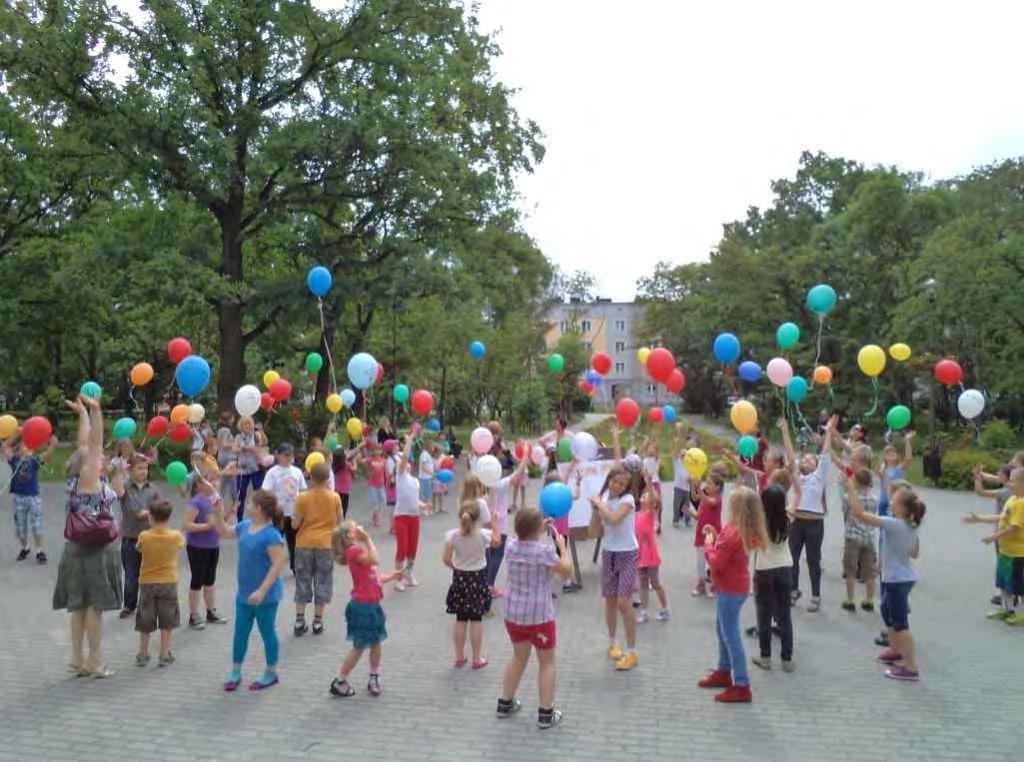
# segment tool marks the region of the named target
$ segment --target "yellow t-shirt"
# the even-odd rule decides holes
[[[1013,497],[1007,500],[999,518],[998,527],[999,531],[1011,525],[1019,527],[1018,532],[1015,536],[1001,538],[998,542],[999,552],[1004,555],[1013,558],[1024,557],[1024,497]]]
[[[296,535],[296,548],[329,549],[331,546],[331,535],[342,519],[342,507],[339,495],[328,488],[315,487],[297,495],[293,514],[302,519]]]
[[[185,538],[179,531],[163,527],[146,530],[140,533],[137,542],[137,548],[142,558],[139,582],[147,584],[169,584],[178,582],[177,552],[185,546]]]

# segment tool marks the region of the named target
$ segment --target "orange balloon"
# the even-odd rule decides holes
[[[815,383],[824,384],[828,384],[832,381],[833,375],[831,369],[827,366],[819,366],[815,368],[813,376]]]
[[[144,386],[150,382],[154,376],[154,369],[150,364],[142,362],[135,365],[130,372],[130,382],[136,386]]]
[[[174,425],[187,424],[189,415],[189,406],[184,404],[179,404],[172,409],[170,415],[170,420]]]

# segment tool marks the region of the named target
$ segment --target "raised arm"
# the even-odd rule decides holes
[[[593,509],[599,512],[603,520],[612,525],[619,525],[630,513],[630,504],[624,500],[620,501],[619,507],[614,510],[610,509],[604,501],[598,496],[591,496],[590,501]]]
[[[405,444],[401,454],[396,463],[396,476],[404,472],[405,467],[408,464],[413,444],[413,438],[407,434],[405,438]]]
[[[611,427],[613,442],[613,447],[614,467],[618,468],[622,466],[622,456],[620,436],[620,428],[617,422],[613,422]]]
[[[78,415],[78,426],[76,436],[76,442],[79,449],[87,449],[90,427],[88,410],[83,406],[81,395],[75,400],[65,400],[65,405]]]
[[[795,470],[796,464],[794,448],[788,424],[784,418],[780,418],[777,422],[777,426],[781,432],[786,460],[788,465],[791,470]]]
[[[836,431],[836,427],[838,423],[838,416],[832,415],[827,424],[825,434],[822,439],[822,443],[821,456],[831,459],[833,455],[833,435]]]
[[[905,444],[903,457],[900,463],[900,467],[905,470],[909,466],[913,459],[913,452],[912,443],[915,436],[916,435],[914,431],[909,431],[905,436]]]
[[[47,448],[39,457],[40,463],[46,463],[52,456],[57,446],[58,440],[56,436],[51,436]]]
[[[229,524],[225,522],[223,510],[216,507],[211,513],[211,517],[218,534],[221,539],[237,539],[237,523],[234,518],[237,514],[237,502],[231,511],[232,522]]]
[[[973,470],[974,480],[974,491],[977,495],[988,498],[993,499],[997,496],[997,491],[991,490],[985,488],[983,482],[984,475],[980,465],[976,465]]]

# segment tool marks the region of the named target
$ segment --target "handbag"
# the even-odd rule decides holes
[[[105,545],[117,539],[119,533],[116,519],[110,511],[106,497],[106,487],[102,490],[99,509],[95,513],[82,507],[77,494],[77,481],[71,491],[69,498],[69,506],[66,516],[64,535],[65,539],[79,545],[95,547]]]

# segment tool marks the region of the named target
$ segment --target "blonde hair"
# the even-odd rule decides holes
[[[745,551],[749,551],[751,547],[764,548],[769,546],[764,511],[760,498],[756,492],[746,487],[736,487],[731,493],[729,503],[730,521],[738,531]]]
[[[460,494],[460,503],[485,497],[486,489],[483,484],[475,474],[471,473],[465,477]]]
[[[459,511],[460,533],[462,537],[469,537],[480,518],[480,510],[477,501],[475,500],[466,500],[460,503]]]
[[[247,424],[254,427],[255,423],[253,417],[248,415],[242,416],[238,419],[238,427],[240,430],[242,426]]]
[[[342,565],[347,565],[347,549],[355,543],[350,539],[349,534],[350,530],[356,526],[356,522],[352,520],[343,521],[332,533],[331,540],[331,546],[333,555],[336,562]]]
[[[652,489],[646,489],[642,494],[640,500],[640,506],[642,510],[651,504],[652,510],[656,510],[658,503],[658,496]]]

